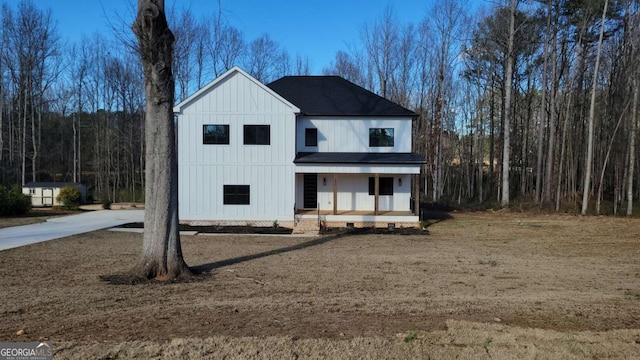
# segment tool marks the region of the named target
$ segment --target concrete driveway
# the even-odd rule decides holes
[[[42,223],[0,229],[0,251],[17,247],[55,239],[98,230],[119,226],[128,223],[144,221],[144,210],[101,210],[50,219],[46,222]]]

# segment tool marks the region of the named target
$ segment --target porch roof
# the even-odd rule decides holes
[[[299,152],[294,160],[294,164],[361,164],[372,165],[376,164],[387,165],[421,165],[426,163],[425,159],[421,156],[415,153],[353,153],[331,152],[316,152],[312,153],[304,152]]]

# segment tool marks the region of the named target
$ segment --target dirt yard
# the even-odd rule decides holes
[[[210,271],[197,282],[172,284],[112,285],[100,281],[98,276],[126,272],[136,262],[141,244],[141,234],[102,231],[0,252],[0,341],[53,341],[57,359],[114,358],[281,358],[286,359],[309,358],[432,358],[504,359],[517,358],[640,358],[640,219],[538,215],[507,213],[452,213],[452,218],[429,226],[427,235],[369,235],[314,237],[285,237],[218,235],[183,236],[183,250],[188,264]]]

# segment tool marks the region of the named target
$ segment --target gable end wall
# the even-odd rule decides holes
[[[219,221],[223,220],[246,221],[293,221],[295,199],[295,181],[293,160],[295,156],[295,113],[290,107],[239,72],[228,77],[184,107],[178,117],[179,214],[181,221]],[[203,128],[204,124],[228,124],[230,129],[230,145],[203,145]],[[223,205],[223,185],[250,185],[250,205]],[[243,129],[244,125],[270,125],[270,145],[243,145]]]

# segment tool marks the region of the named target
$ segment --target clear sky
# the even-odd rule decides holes
[[[435,0],[268,0],[219,0],[223,13],[228,23],[242,31],[246,40],[250,41],[265,33],[285,48],[293,58],[297,55],[308,56],[311,62],[313,72],[318,73],[333,60],[336,50],[347,50],[351,44],[358,43],[360,30],[365,23],[369,23],[380,17],[386,5],[391,5],[403,23],[418,24],[425,16]],[[131,23],[137,0],[32,0],[36,6],[42,9],[50,8],[62,38],[69,42],[77,41],[83,34],[89,36],[99,31],[108,37],[110,33],[107,17],[116,14],[126,21]],[[190,8],[196,17],[218,13],[218,0],[166,0],[166,7]],[[19,0],[4,0],[14,6]],[[468,4],[473,4],[478,0],[469,0]]]

